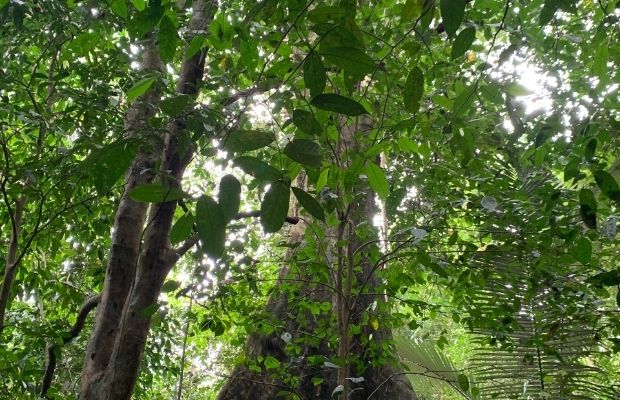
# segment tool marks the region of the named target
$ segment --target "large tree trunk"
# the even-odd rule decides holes
[[[338,320],[340,339],[340,348],[337,353],[325,340],[318,340],[314,346],[303,344],[302,356],[293,363],[280,334],[288,331],[293,337],[311,334],[322,323],[333,321],[332,313],[318,315],[323,321],[310,317],[291,320],[290,315],[300,312],[293,308],[293,299],[281,294],[269,299],[266,310],[273,320],[284,328],[268,336],[252,334],[246,344],[246,359],[254,359],[259,356],[271,356],[290,366],[286,372],[300,377],[297,385],[286,384],[282,375],[264,370],[259,374],[251,372],[246,365],[237,366],[217,396],[219,400],[265,400],[278,398],[278,392],[293,393],[303,399],[328,399],[339,384],[343,383],[345,387],[342,393],[348,399],[366,399],[370,396],[377,399],[412,400],[417,398],[406,376],[393,359],[393,351],[377,354],[383,343],[392,339],[390,329],[380,325],[377,329],[369,324],[372,302],[383,303],[383,297],[374,294],[379,283],[375,274],[376,268],[367,255],[370,249],[368,243],[376,238],[376,232],[370,226],[375,211],[374,194],[365,184],[361,184],[355,189],[355,196],[342,219],[338,232],[331,231],[325,236],[346,239],[347,245],[338,250],[342,240],[327,240],[326,247],[336,254],[334,264],[351,267],[349,276],[341,280],[336,277],[325,285],[311,285],[317,278],[302,271],[292,273],[288,265],[280,272],[280,284],[298,283],[299,288],[296,295],[317,302],[331,301]],[[348,156],[344,153],[361,151],[356,145],[355,134],[371,128],[369,119],[364,119],[353,124],[341,126],[341,142],[337,150],[341,160]],[[356,360],[356,366],[327,367],[319,368],[306,365],[307,356],[320,355],[328,361],[339,355],[341,359]],[[353,324],[361,326],[361,332],[355,336],[349,333]],[[352,384],[348,378],[364,378],[362,382]],[[314,385],[313,378],[323,378],[323,384]],[[302,239],[292,235],[290,240],[296,242]],[[385,362],[376,363],[381,357]],[[371,317],[381,319],[380,314]]]
[[[180,188],[182,176],[192,156],[191,150],[181,158],[178,149],[179,134],[185,129],[185,121],[180,118],[170,123],[164,138],[158,137],[152,138],[151,146],[137,155],[127,173],[125,191],[116,213],[112,246],[101,299],[87,351],[82,377],[80,399],[129,399],[138,376],[141,357],[150,327],[151,315],[147,310],[156,304],[164,279],[177,260],[179,256],[171,247],[169,237],[176,201],[172,201],[151,205],[146,232],[143,240],[143,229],[146,220],[147,204],[133,201],[129,196],[130,191],[137,186],[153,182],[158,165],[163,180],[169,187]],[[154,115],[161,93],[154,89],[127,112],[125,127],[129,136],[144,135],[148,119]],[[205,52],[201,51],[184,61],[176,90],[183,94],[195,95],[204,71]],[[195,0],[188,32],[192,35],[205,33],[218,3],[212,0]],[[154,42],[148,40],[143,59],[143,69],[161,71],[163,67]],[[163,148],[156,144],[163,142]]]

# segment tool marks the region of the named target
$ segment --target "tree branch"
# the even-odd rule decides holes
[[[95,295],[86,300],[79,311],[76,321],[70,330],[67,336],[63,337],[62,344],[63,346],[79,335],[85,324],[86,319],[91,310],[93,310],[99,303],[102,295]],[[56,352],[60,345],[56,343],[47,347],[47,359],[41,386],[40,397],[45,398],[47,392],[51,386],[52,381],[57,361],[57,356]]]

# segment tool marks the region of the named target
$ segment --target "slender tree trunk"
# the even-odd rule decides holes
[[[179,153],[179,137],[185,128],[185,122],[181,117],[171,122],[164,138],[154,137],[150,148],[136,156],[126,178],[125,192],[118,207],[114,227],[113,241],[100,305],[87,351],[82,377],[80,399],[107,399],[121,400],[130,398],[137,379],[142,355],[150,327],[152,310],[156,305],[165,277],[180,256],[170,246],[169,235],[176,206],[176,200],[151,205],[146,232],[142,233],[148,208],[146,204],[136,202],[128,196],[134,187],[154,181],[157,165],[162,178],[169,187],[180,188],[183,174],[193,154],[190,150],[181,157]],[[147,127],[147,121],[155,112],[161,94],[154,89],[127,113],[125,127],[128,135],[133,136]],[[184,61],[176,90],[184,94],[195,95],[204,72],[205,50]],[[205,33],[218,3],[213,0],[195,0],[188,31],[192,35]],[[153,41],[148,41],[143,60],[143,69],[161,71],[163,67]],[[163,142],[163,149],[156,144]]]
[[[11,237],[9,243],[7,252],[6,265],[3,280],[0,289],[0,334],[3,330],[5,325],[5,312],[9,306],[10,298],[10,294],[17,267],[17,259],[19,240],[21,231],[23,210],[27,202],[27,197],[21,197],[16,200],[11,221]]]

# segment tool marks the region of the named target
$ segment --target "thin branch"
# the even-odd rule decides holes
[[[68,335],[63,338],[62,345],[66,344],[79,335],[85,324],[88,314],[99,304],[101,297],[100,295],[95,295],[86,300],[79,311],[76,321],[68,333]],[[56,352],[60,349],[60,344],[53,344],[47,347],[47,358],[40,393],[40,397],[45,398],[47,392],[51,386],[57,361],[57,356]]]

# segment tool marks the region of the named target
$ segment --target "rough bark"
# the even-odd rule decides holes
[[[0,289],[0,334],[3,330],[5,325],[5,313],[9,305],[10,295],[11,290],[17,267],[17,258],[23,211],[28,199],[24,197],[19,197],[15,203],[15,207],[11,219],[11,236],[7,251],[6,265],[3,280]]]
[[[142,354],[150,328],[151,316],[158,299],[165,277],[178,259],[177,253],[170,246],[169,235],[177,202],[171,201],[151,205],[147,227],[143,240],[143,229],[147,208],[145,204],[133,201],[128,194],[136,186],[152,181],[157,164],[162,178],[167,185],[174,188],[180,188],[182,176],[193,154],[190,150],[181,156],[179,152],[179,137],[185,128],[185,121],[180,117],[170,123],[164,138],[154,138],[152,150],[138,155],[128,172],[125,192],[117,211],[110,260],[107,268],[102,300],[89,346],[83,372],[80,399],[129,399],[138,376]],[[184,61],[177,85],[177,91],[184,94],[195,95],[204,72],[205,50]],[[195,0],[189,27],[189,34],[205,34],[218,2]],[[127,118],[127,131],[145,124],[152,112],[152,105],[158,103],[160,94],[154,91],[140,105],[129,112]],[[147,52],[143,64],[148,69],[161,69],[161,62],[156,52],[152,46]],[[163,150],[156,146],[163,141]]]

